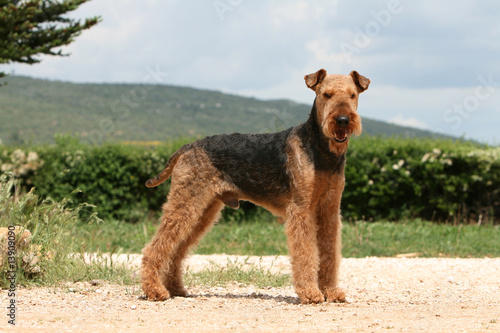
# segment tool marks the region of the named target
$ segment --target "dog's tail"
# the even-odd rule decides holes
[[[155,187],[159,185],[168,179],[171,175],[176,164],[178,160],[184,153],[187,149],[186,148],[188,147],[184,146],[182,148],[178,150],[170,157],[161,173],[155,177],[148,180],[145,184],[148,188]]]

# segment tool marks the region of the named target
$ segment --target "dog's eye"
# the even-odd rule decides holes
[[[326,98],[330,98],[333,96],[327,93],[325,93],[322,95]]]
[[[353,99],[355,98],[355,94],[351,94],[350,98],[351,96],[351,99]]]

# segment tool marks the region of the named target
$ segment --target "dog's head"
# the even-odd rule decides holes
[[[347,148],[350,135],[360,135],[362,130],[361,119],[357,112],[358,100],[359,94],[367,89],[370,83],[369,79],[353,71],[348,75],[328,75],[325,69],[321,69],[315,73],[304,76],[306,85],[316,93],[316,98],[315,100],[318,124],[326,138],[328,138],[330,150],[334,153],[338,155],[345,153]]]

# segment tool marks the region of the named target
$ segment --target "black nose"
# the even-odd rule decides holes
[[[336,118],[336,122],[338,126],[343,127],[347,126],[349,123],[349,117],[347,116],[341,115],[343,116],[339,116]]]

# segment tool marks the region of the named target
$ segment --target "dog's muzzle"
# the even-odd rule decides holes
[[[334,140],[339,143],[345,142],[348,138],[350,134],[350,132],[346,129],[349,124],[349,117],[344,115],[341,115],[335,118],[335,120],[336,124],[334,132]]]

